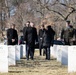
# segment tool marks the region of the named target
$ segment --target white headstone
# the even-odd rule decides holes
[[[16,56],[16,60],[20,60],[20,47],[21,46],[17,45],[15,47]]]
[[[68,51],[68,72],[76,72],[76,46],[69,46]]]
[[[20,45],[20,58],[23,58],[23,47],[24,46]]]
[[[9,66],[12,66],[16,65],[16,59],[15,56],[16,58],[15,53],[15,46],[8,46],[8,62]]]
[[[0,72],[8,72],[8,47],[3,45],[0,45]]]
[[[51,50],[50,52],[52,57],[53,56],[55,58],[57,58],[57,45],[53,45],[53,48],[51,45],[50,49],[51,47],[50,51]]]
[[[60,62],[61,62],[62,52],[62,45],[58,45],[57,48],[57,61]]]
[[[22,58],[26,56],[26,45],[20,45],[20,58]]]
[[[23,47],[23,57],[27,56],[26,55],[26,45],[22,45]]]
[[[53,55],[53,46],[50,46],[50,53],[52,57]]]
[[[0,45],[4,45],[4,43],[0,43]]]
[[[63,46],[62,49],[62,56],[61,61],[62,65],[68,65],[68,46]]]

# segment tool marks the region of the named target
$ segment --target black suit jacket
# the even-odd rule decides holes
[[[10,45],[14,45],[18,44],[18,35],[16,30],[11,28],[7,30],[7,44]],[[15,39],[15,42],[12,42],[12,39]]]
[[[43,41],[43,36],[45,29],[42,30],[42,29],[39,30],[38,39],[39,43],[39,47],[42,47]]]
[[[33,27],[27,27],[27,28],[24,33],[24,40],[27,42],[25,43],[31,47],[34,47],[35,45],[35,40],[37,40],[37,32],[35,28]]]

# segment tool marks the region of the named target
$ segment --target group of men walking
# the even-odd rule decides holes
[[[26,58],[27,60],[32,59],[33,60],[34,59],[35,45],[38,44],[39,44],[39,48],[40,56],[42,55],[42,49],[44,49],[44,53],[43,54],[45,53],[46,57],[45,59],[50,60],[50,46],[53,46],[55,32],[51,27],[50,25],[47,26],[43,24],[43,26],[42,24],[40,28],[38,33],[37,35],[37,30],[34,26],[34,23],[28,21],[25,25],[25,27],[23,29],[23,39],[24,37],[23,41],[24,39],[24,44],[26,44]],[[71,45],[76,44],[76,30],[72,27],[74,26],[70,25],[70,21],[68,21],[66,22],[66,26],[63,30],[62,28],[61,35],[61,40],[64,41],[65,45]],[[8,43],[6,44],[10,45],[14,45],[18,44],[18,36],[17,32],[15,28],[15,24],[11,25],[11,26],[7,31],[7,41]]]
[[[53,38],[54,40],[54,35],[55,33],[51,27],[51,26],[44,27],[44,25],[42,25],[40,31],[39,29],[39,33],[37,36],[37,31],[35,27],[34,28],[34,23],[30,23],[29,21],[26,23],[26,27],[23,28],[24,41],[26,42],[26,57],[28,61],[29,59],[29,55],[32,60],[33,60],[34,55],[35,43],[36,45],[39,41],[40,56],[41,55],[41,51],[43,47],[45,50],[46,55],[46,59],[50,60],[50,47],[52,43]]]
[[[37,30],[34,26],[34,23],[28,21],[25,25],[24,29],[23,27],[23,32],[24,42],[26,45],[26,59],[29,60],[29,58],[33,60],[34,58],[34,54],[35,50],[34,52],[35,48],[35,45],[38,44],[39,44],[40,54],[40,56],[43,48],[44,48],[46,56],[46,59],[49,60],[50,60],[50,46],[51,46],[54,39],[54,35],[55,33],[53,29],[52,30],[51,26],[46,26],[46,27],[43,25],[41,25],[39,32],[39,34],[37,34]],[[15,25],[13,24],[7,31],[7,37],[8,45],[14,45],[18,44],[18,35],[16,30],[15,29]]]
[[[50,25],[46,27],[43,26],[45,25],[42,25],[39,31],[39,36],[38,34],[39,39],[39,43],[40,55],[42,55],[42,48],[44,48],[43,55],[46,53],[47,53],[48,50],[48,53],[51,53],[49,52],[50,50],[50,46],[54,45],[53,44],[53,43],[55,32],[51,27]],[[50,58],[51,57],[48,58],[49,60]],[[47,54],[49,55],[51,54]],[[47,59],[47,57],[45,58]],[[46,56],[47,56],[47,55],[46,54]]]

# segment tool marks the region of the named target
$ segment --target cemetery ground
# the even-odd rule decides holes
[[[17,61],[17,65],[15,66],[10,66],[9,68],[9,72],[7,73],[0,73],[0,75],[76,75],[76,73],[68,73],[68,71],[67,66],[61,65],[61,63],[57,62],[56,58],[51,57],[51,60],[45,60],[45,56],[39,56],[39,50],[37,50],[36,49],[35,54],[34,60],[28,60],[28,62],[25,58],[20,60],[21,61]]]

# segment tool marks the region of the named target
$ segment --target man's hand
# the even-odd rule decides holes
[[[35,42],[35,45],[39,43],[37,42]]]
[[[12,42],[15,42],[15,39],[12,39]]]
[[[64,39],[61,39],[61,41],[64,41]]]
[[[70,39],[70,41],[75,41],[75,39]]]
[[[41,38],[40,38],[41,40],[43,39]]]
[[[26,44],[26,41],[23,42]]]

